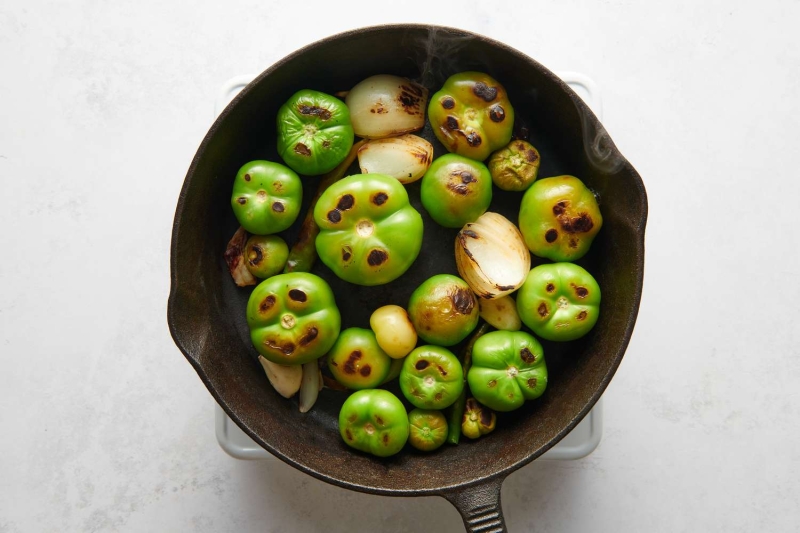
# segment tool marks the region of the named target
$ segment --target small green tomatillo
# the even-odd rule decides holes
[[[494,184],[502,190],[511,191],[524,191],[536,180],[540,164],[540,155],[534,146],[523,140],[513,140],[508,145],[492,154],[487,164]]]
[[[488,168],[482,163],[454,154],[446,154],[434,160],[422,179],[420,194],[421,202],[432,219],[444,227],[458,228],[477,219],[488,209],[492,199],[492,179]]]
[[[339,431],[345,443],[354,448],[381,457],[393,456],[402,449],[409,437],[409,424],[407,412],[401,401],[389,391],[378,389],[369,389],[355,392],[346,399],[339,412]]]
[[[416,348],[405,359],[399,378],[400,387],[407,400],[417,407],[423,409],[441,409],[449,406],[457,399],[464,387],[464,377],[462,367],[455,355],[445,348],[430,345]]]
[[[355,327],[342,330],[328,356],[329,369],[337,381],[348,388],[357,390],[377,387],[386,379],[389,374],[392,364],[392,360],[378,345],[375,335],[371,330]]]
[[[288,258],[289,251],[288,246],[284,240],[278,236],[274,235],[268,235],[264,236],[256,235],[252,235],[247,241],[244,252],[245,265],[252,275],[258,278],[265,279],[282,272]]]
[[[479,318],[479,309],[475,295],[466,282],[456,276],[448,274],[440,274],[431,277],[421,284],[411,295],[408,307],[408,314],[419,337],[426,342],[441,346],[452,346],[462,341],[477,325]]]
[[[281,164],[257,159],[242,166],[235,177],[231,199],[231,205],[235,215],[241,226],[251,234],[264,235],[280,232],[290,227],[298,216],[302,201],[302,182],[295,172]]]
[[[496,414],[492,410],[485,406],[480,404],[475,398],[470,398],[466,400],[464,412],[462,419],[462,434],[471,439],[476,439],[484,435],[492,432],[496,426]]]
[[[417,408],[411,411],[408,416],[409,420],[410,430],[409,443],[415,448],[422,451],[432,451],[437,449],[445,442],[448,432],[448,424],[446,418],[440,411],[434,410],[425,410]]]

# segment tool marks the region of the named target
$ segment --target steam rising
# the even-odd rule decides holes
[[[412,40],[415,45],[410,47],[414,52],[414,59],[420,72],[419,83],[432,90],[438,90],[450,74],[470,69],[475,66],[464,64],[459,53],[473,38],[472,36],[454,33],[432,26],[428,29],[427,36],[421,39],[413,36]]]

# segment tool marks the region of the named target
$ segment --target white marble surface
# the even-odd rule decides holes
[[[800,63],[796,24],[800,17],[799,2],[675,1],[658,8],[629,1],[519,3],[512,10],[487,2],[434,7],[431,3],[363,3],[355,10],[337,2],[317,9],[298,2],[194,2],[76,0],[72,2],[8,1],[0,4],[0,396],[0,532],[57,531],[461,531],[458,513],[441,498],[393,499],[355,493],[321,483],[278,462],[236,462],[220,451],[213,434],[213,400],[175,347],[166,328],[169,236],[175,202],[188,164],[211,121],[217,87],[233,75],[259,71],[303,44],[342,30],[383,22],[421,21],[458,26],[505,41],[554,69],[588,73],[602,88],[606,129],[645,179],[650,203],[646,281],[639,321],[627,355],[604,398],[604,437],[595,453],[582,461],[535,463],[510,476],[503,488],[503,505],[511,531],[795,531],[800,523],[799,333],[800,295],[797,225]]]

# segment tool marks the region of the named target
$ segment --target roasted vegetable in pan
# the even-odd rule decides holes
[[[244,229],[253,234],[260,235],[272,234],[285,230],[293,224],[299,213],[302,200],[302,185],[299,177],[294,171],[280,164],[257,159],[242,166],[235,177],[231,199],[231,205],[238,221]]]
[[[460,228],[466,223],[474,221],[488,209],[492,198],[492,183],[490,173],[484,164],[455,154],[446,154],[436,159],[423,177],[420,192],[421,201],[425,209],[434,221],[443,226],[453,228]]]
[[[452,346],[463,340],[477,325],[479,318],[479,310],[476,298],[466,282],[456,276],[448,274],[438,274],[425,281],[412,293],[409,303],[408,312],[417,334],[426,342],[441,346]]]
[[[407,412],[401,401],[389,391],[379,389],[360,390],[349,396],[342,406],[339,415],[339,431],[344,442],[354,448],[381,457],[392,456],[402,449],[409,437],[409,424]]]
[[[383,383],[389,374],[392,363],[392,359],[381,349],[376,340],[375,335],[371,330],[353,327],[342,331],[328,355],[328,366],[335,379],[347,388],[356,390],[373,388]]]
[[[445,348],[429,345],[416,348],[405,359],[399,378],[400,387],[406,399],[416,407],[424,409],[442,409],[453,404],[461,393],[464,386],[462,367],[454,354]]]

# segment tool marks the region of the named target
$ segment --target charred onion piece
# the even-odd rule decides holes
[[[248,237],[248,233],[240,226],[230,240],[224,254],[224,258],[227,264],[232,277],[237,286],[243,287],[257,284],[257,280],[247,268],[244,256],[244,251]]]

